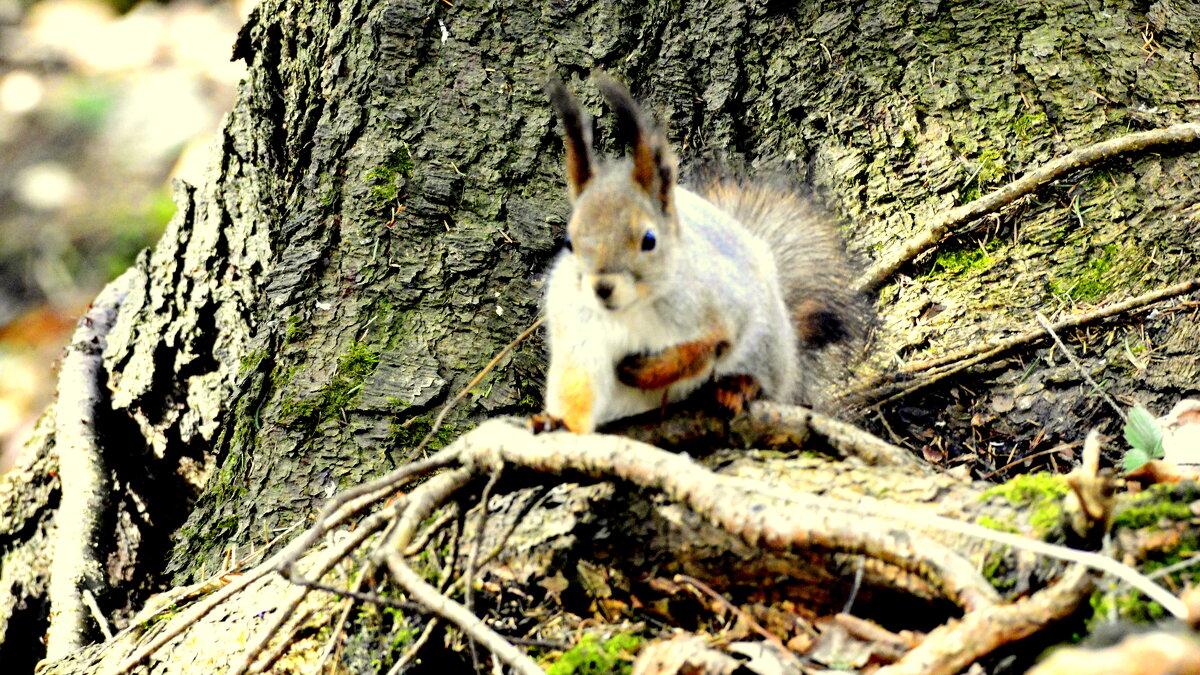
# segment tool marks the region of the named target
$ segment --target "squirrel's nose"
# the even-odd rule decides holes
[[[598,298],[603,301],[608,300],[613,293],[614,287],[611,282],[604,280],[597,280],[594,285],[594,291]]]

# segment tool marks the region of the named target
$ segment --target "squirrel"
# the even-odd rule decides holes
[[[822,365],[821,348],[860,339],[864,327],[862,302],[851,289],[851,271],[835,229],[814,205],[784,189],[727,180],[711,180],[696,193],[676,184],[676,161],[664,135],[640,108],[624,85],[600,72],[593,77],[627,134],[632,156],[611,162],[593,159],[590,119],[559,79],[553,79],[546,89],[563,128],[568,192],[572,207],[565,246],[548,273],[544,302],[549,351],[544,415],[534,416],[535,429],[565,428],[583,434],[615,419],[652,410],[683,399],[712,380],[717,403],[735,413],[757,396],[788,403],[812,397],[813,375]]]

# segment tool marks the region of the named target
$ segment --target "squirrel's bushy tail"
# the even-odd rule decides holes
[[[866,297],[853,289],[857,269],[850,263],[833,220],[821,207],[788,189],[767,184],[763,185],[718,178],[703,185],[702,193],[709,201],[734,217],[768,244],[774,253],[786,302],[791,313],[799,344],[801,380],[798,390],[802,402],[811,405],[822,403],[830,384],[843,378],[852,362],[862,353],[871,323],[871,311]]]

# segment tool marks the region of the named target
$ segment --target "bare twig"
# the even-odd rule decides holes
[[[279,563],[282,572],[289,575],[291,566],[323,535],[402,487],[415,478],[453,463],[455,453],[445,450],[427,458],[414,461],[371,481],[351,488],[334,496],[317,517],[314,523],[285,549]]]
[[[1035,312],[1035,317],[1042,327],[1051,337],[1067,358],[1085,380],[1106,402],[1122,420],[1127,419],[1127,415],[1107,393],[1099,385],[1090,375],[1068,347],[1059,337],[1053,327],[1041,312]]]
[[[294,616],[286,625],[278,631],[282,636],[275,646],[270,650],[250,669],[250,673],[260,673],[267,672],[283,654],[291,647],[294,636],[299,631],[303,624],[313,616],[315,609],[311,608]]]
[[[435,616],[429,618],[421,633],[389,670],[387,675],[397,675],[415,660],[416,656],[420,651],[439,624],[439,618]]]
[[[107,335],[115,323],[118,311],[129,291],[136,273],[132,268],[105,287],[79,323],[62,363],[55,409],[55,451],[57,455],[61,499],[55,517],[56,535],[48,592],[50,603],[50,624],[46,634],[46,659],[53,662],[78,650],[86,643],[88,611],[83,592],[100,590],[106,586],[104,567],[95,548],[101,540],[101,527],[107,508],[109,480],[97,433],[97,409],[108,396],[102,359]]]
[[[355,597],[348,595],[343,598],[341,610],[337,621],[322,651],[316,667],[313,671],[313,675],[319,675],[325,671],[326,666],[336,650],[346,624],[354,606]],[[368,559],[361,566],[350,592],[359,593],[369,577],[377,570],[377,565],[374,560]]]
[[[107,620],[97,602],[93,593],[87,589],[82,590],[82,598],[100,629],[106,641],[113,639],[114,635]]]
[[[366,539],[392,521],[407,504],[407,500],[403,498],[394,501],[388,508],[365,517],[349,535],[325,552],[313,565],[312,582],[291,564],[285,567],[283,563],[289,556],[284,556],[300,539],[294,541],[274,558],[258,568],[263,573],[275,570],[297,586],[273,621],[260,635],[259,639],[249,645],[241,660],[230,672],[236,675],[247,672],[253,665],[259,654],[297,608],[310,590],[311,584],[318,583],[325,574],[359,547]]]
[[[464,596],[465,606],[468,611],[474,613],[474,587],[473,580],[478,568],[479,554],[485,532],[488,515],[488,507],[492,491],[503,473],[503,465],[498,465],[492,472],[481,495],[479,506],[480,512],[464,578]],[[473,664],[477,673],[480,669],[477,651],[474,640],[470,641]]]
[[[908,240],[883,260],[868,270],[855,284],[859,290],[873,290],[878,288],[902,266],[939,243],[954,227],[995,211],[1064,174],[1118,155],[1136,152],[1157,146],[1190,144],[1200,140],[1200,123],[1184,123],[1154,130],[1133,133],[1097,143],[1074,151],[1039,168],[987,195],[935,217],[926,227],[924,231]]]
[[[535,435],[509,421],[493,419],[461,439],[464,462],[470,465],[494,463],[499,460],[550,473],[578,472],[601,478],[618,478],[648,489],[658,490],[693,509],[733,535],[767,550],[785,550],[796,547],[869,555],[920,576],[965,609],[983,606],[999,601],[995,591],[969,562],[939,542],[897,526],[840,500],[770,488],[761,482],[714,474],[685,455],[678,455],[625,438],[593,435],[551,434]],[[792,502],[793,508],[764,508],[761,497]]]
[[[540,317],[507,345],[490,361],[480,371],[468,384],[459,391],[453,399],[443,406],[431,425],[430,430],[414,450],[414,454],[422,451],[439,430],[446,416],[502,359],[518,345],[530,336],[538,328],[544,323],[545,317]]]
[[[745,622],[747,626],[772,644],[784,654],[790,653],[779,637],[767,630],[756,620],[706,584],[696,578],[683,574],[675,574],[672,580],[678,583],[685,583],[692,586],[711,598]]]
[[[995,603],[995,593],[962,558],[907,528],[894,531],[881,521],[899,522],[960,534],[1091,567],[1128,583],[1177,617],[1186,617],[1186,608],[1180,600],[1130,567],[1103,555],[1072,549],[904,507],[894,503],[863,500],[852,502],[779,488],[753,480],[713,474],[685,456],[672,454],[628,439],[589,435],[551,434],[535,435],[512,422],[494,419],[461,439],[465,462],[495,461],[495,455],[510,463],[552,473],[575,471],[594,476],[624,479],[645,488],[660,490],[671,498],[684,503],[725,530],[763,548],[777,550],[794,546],[866,554],[920,575],[967,609]],[[780,507],[761,509],[761,497],[779,501]],[[481,456],[471,461],[467,454]]]

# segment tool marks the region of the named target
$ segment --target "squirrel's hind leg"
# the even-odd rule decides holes
[[[719,406],[735,415],[741,413],[747,403],[758,398],[762,390],[759,382],[753,375],[727,375],[717,379],[713,384],[714,399]]]

